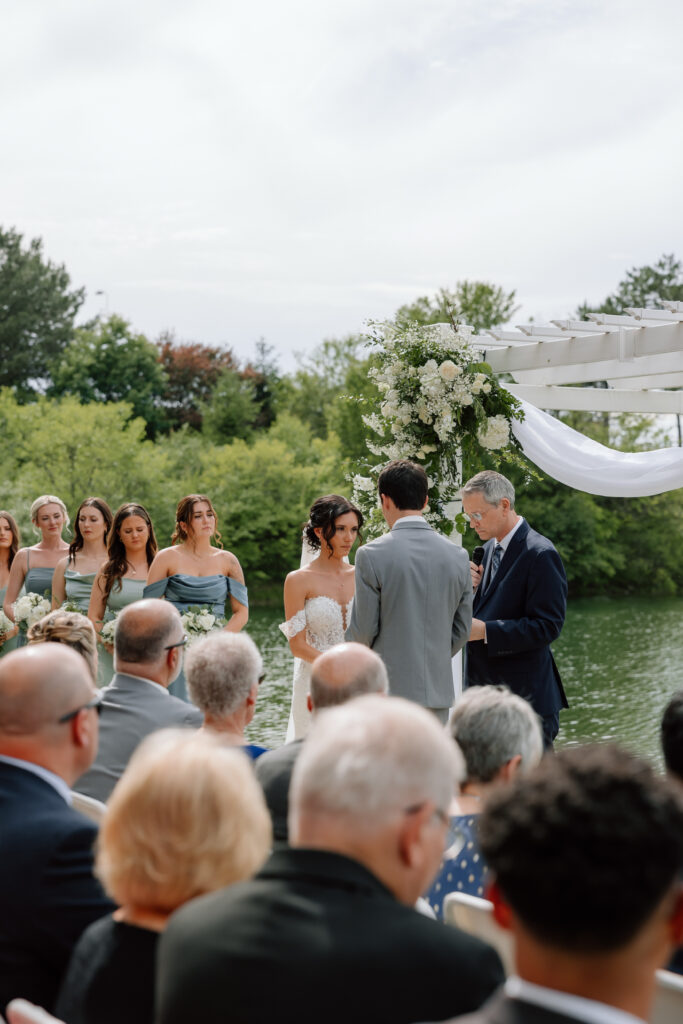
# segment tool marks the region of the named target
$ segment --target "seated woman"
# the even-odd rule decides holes
[[[108,893],[121,908],[87,928],[76,945],[56,1005],[56,1015],[72,1024],[147,1024],[154,1020],[154,977],[157,942],[172,912],[190,899],[247,878],[259,868],[267,856],[271,839],[270,820],[261,791],[246,758],[203,731],[163,730],[147,737],[139,746],[113,792],[100,831],[95,869]]]
[[[253,718],[260,683],[264,676],[261,654],[252,639],[245,633],[230,633],[218,631],[198,641],[188,649],[185,658],[185,672],[190,699],[204,714],[204,728],[219,735],[227,743],[239,747],[254,760],[267,751],[264,747],[248,743],[244,730]]]
[[[425,896],[438,918],[443,918],[443,899],[448,892],[459,892],[485,898],[488,872],[479,849],[477,837],[477,818],[491,786],[510,780],[517,771],[527,771],[540,761],[543,749],[540,721],[528,702],[503,687],[487,686],[469,688],[458,701],[450,721],[450,730],[465,759],[466,777],[459,796],[455,798],[450,809],[450,824],[446,850],[436,878]]]
[[[43,642],[62,643],[75,649],[85,660],[94,683],[98,684],[98,660],[96,634],[93,625],[87,617],[79,613],[57,610],[51,612],[29,628],[27,635],[27,644],[34,644]]]

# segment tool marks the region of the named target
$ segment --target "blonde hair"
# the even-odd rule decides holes
[[[67,612],[60,610],[55,610],[44,617],[29,628],[27,634],[27,644],[35,644],[43,642],[61,643],[72,648],[83,657],[87,664],[93,682],[97,685],[97,644],[95,631],[92,623],[85,615],[75,612]]]
[[[167,729],[148,736],[137,749],[112,794],[100,830],[95,870],[110,896],[120,905],[134,905],[168,914],[188,900],[251,876],[264,862],[271,844],[271,823],[263,796],[246,755],[208,733]]]
[[[37,515],[40,509],[45,505],[53,503],[60,507],[64,515],[65,527],[69,527],[70,521],[66,506],[60,498],[54,495],[45,494],[35,499],[31,506],[30,511],[31,520],[34,527],[34,532],[40,533],[37,523]]]

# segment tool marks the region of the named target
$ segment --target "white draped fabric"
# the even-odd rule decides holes
[[[656,494],[683,487],[683,448],[677,447],[634,453],[626,453],[610,449],[574,430],[564,423],[523,400],[524,421],[513,421],[512,430],[528,459],[551,477],[575,489],[598,495],[612,497],[638,497]]]

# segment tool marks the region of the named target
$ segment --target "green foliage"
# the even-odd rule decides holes
[[[27,398],[37,391],[43,390],[53,361],[67,346],[73,335],[75,317],[84,300],[84,289],[70,290],[70,278],[65,268],[44,260],[41,239],[35,238],[24,248],[21,235],[13,229],[0,230],[0,386],[14,386],[21,397]]]
[[[273,422],[276,416],[276,398],[278,386],[281,380],[278,363],[274,347],[266,343],[265,339],[261,338],[255,345],[255,358],[248,363],[243,372],[244,378],[251,381],[254,386],[254,397],[259,408],[254,425],[256,429],[268,428]]]
[[[187,423],[198,431],[202,425],[201,404],[209,401],[211,393],[223,370],[238,368],[231,351],[197,343],[178,343],[172,332],[164,332],[157,341],[158,357],[166,376],[166,383],[161,399],[166,426],[174,431]]]
[[[401,306],[398,310],[395,317],[397,324],[404,325],[412,321],[423,324],[448,323],[452,318],[472,326],[477,333],[507,322],[519,307],[515,306],[515,291],[507,292],[501,287],[488,282],[463,280],[456,283],[453,289],[440,288],[433,297],[423,296],[411,303]]]
[[[222,443],[235,438],[248,439],[252,437],[254,424],[259,412],[255,394],[255,387],[252,381],[245,378],[235,370],[225,369],[221,373],[208,401],[200,405],[203,422],[203,435],[215,443]]]
[[[290,412],[308,424],[315,436],[325,438],[331,428],[329,421],[331,408],[340,400],[350,370],[362,364],[364,340],[361,336],[352,335],[342,339],[326,339],[307,356],[298,356],[299,368],[294,374],[281,382],[277,391],[276,407],[278,412]]]
[[[96,323],[93,327],[78,329],[74,338],[53,368],[53,382],[49,392],[52,396],[75,395],[84,403],[114,403],[124,401],[130,403],[133,415],[142,417],[146,421],[148,435],[153,436],[163,424],[163,414],[158,404],[166,386],[166,376],[159,361],[156,347],[141,334],[133,333],[129,323],[119,316],[113,315],[107,319]]]
[[[683,264],[671,254],[664,254],[655,264],[631,268],[618,286],[616,292],[610,295],[599,305],[584,302],[578,307],[577,316],[582,319],[590,312],[601,312],[616,315],[622,314],[627,307],[643,308],[648,307],[663,308],[664,301],[683,301]]]

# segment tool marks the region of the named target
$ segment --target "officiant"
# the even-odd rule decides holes
[[[536,532],[515,510],[515,490],[509,479],[494,471],[483,471],[471,478],[462,489],[463,511],[485,547],[482,564],[470,563],[474,591],[473,618],[469,641],[466,646],[465,686],[503,684],[530,703],[541,719],[545,747],[550,749],[559,730],[559,711],[569,706],[549,644],[560,635],[566,613],[567,581],[561,558],[551,541]]]

